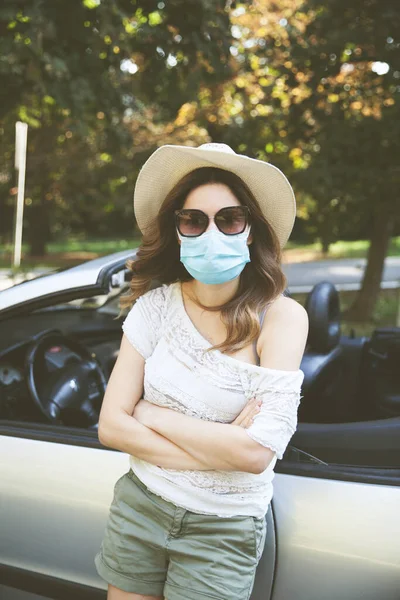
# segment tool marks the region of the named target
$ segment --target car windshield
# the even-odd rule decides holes
[[[127,284],[122,287],[111,289],[108,294],[104,294],[75,299],[70,301],[57,303],[50,306],[39,309],[33,312],[44,312],[60,310],[98,310],[109,313],[113,315],[118,315],[120,311],[119,300],[121,295],[127,294],[129,287]]]
[[[42,271],[38,270],[33,271],[14,274],[10,271],[5,269],[0,269],[0,291],[23,284],[27,281],[30,281],[44,277],[48,275],[62,272],[68,270],[69,267],[55,267],[51,269],[46,268]]]

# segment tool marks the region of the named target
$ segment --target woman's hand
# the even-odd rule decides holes
[[[251,398],[247,403],[241,412],[237,417],[231,424],[232,425],[239,426],[246,429],[252,425],[254,417],[259,413],[262,402],[261,400],[256,400],[255,398]]]
[[[132,416],[143,425],[150,428],[154,425],[154,419],[160,416],[160,411],[169,411],[170,409],[158,406],[143,399],[141,399],[135,406],[134,411]],[[251,398],[247,403],[241,412],[231,424],[234,425],[239,426],[246,429],[252,425],[254,417],[259,413],[262,401]]]

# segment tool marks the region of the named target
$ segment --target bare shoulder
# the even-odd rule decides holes
[[[308,323],[308,314],[305,308],[298,302],[292,298],[285,296],[281,296],[272,303],[267,312],[268,313],[276,315],[288,315],[290,314],[293,318],[301,320],[306,320]]]
[[[309,330],[309,323],[307,311],[300,303],[289,297],[282,296],[275,300],[267,311],[257,346],[262,366],[278,369],[289,370],[297,370],[300,366],[305,349]]]

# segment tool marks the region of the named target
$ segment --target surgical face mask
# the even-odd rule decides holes
[[[250,231],[249,225],[243,233],[235,235],[226,235],[214,228],[197,237],[184,237],[177,231],[178,236],[181,242],[180,251],[180,259],[189,273],[197,280],[205,284],[220,284],[228,282],[238,277],[250,259],[249,247],[247,242]]]

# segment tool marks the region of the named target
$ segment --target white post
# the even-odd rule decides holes
[[[18,172],[18,187],[16,213],[15,224],[14,250],[13,267],[19,267],[21,262],[22,234],[23,226],[24,193],[25,191],[26,153],[27,147],[27,135],[28,125],[25,123],[17,121],[16,124],[16,135],[15,158],[15,167]]]

